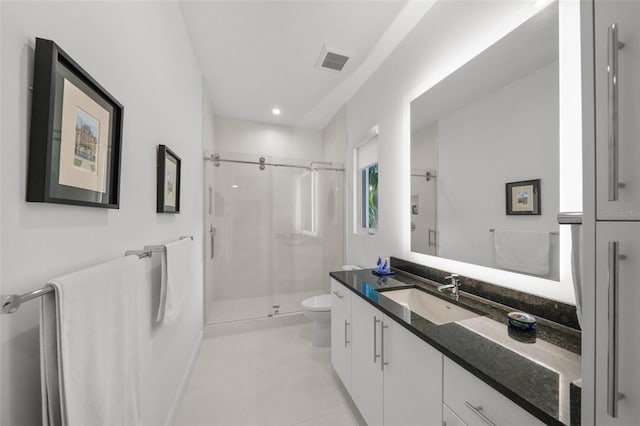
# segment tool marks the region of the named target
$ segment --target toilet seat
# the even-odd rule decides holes
[[[322,295],[318,296],[310,297],[302,301],[302,305],[304,309],[315,312],[331,311],[332,302],[331,301],[331,295]]]

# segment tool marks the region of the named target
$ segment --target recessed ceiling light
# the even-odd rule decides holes
[[[236,184],[233,184],[232,187],[233,188],[237,188],[240,187]]]
[[[273,115],[280,115],[281,112],[279,108],[273,108],[272,111]]]

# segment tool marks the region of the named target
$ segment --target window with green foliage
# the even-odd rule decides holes
[[[361,202],[361,213],[362,211],[361,226],[364,229],[377,229],[378,225],[378,164],[376,163],[361,169],[361,184],[362,182],[361,193],[362,197]]]

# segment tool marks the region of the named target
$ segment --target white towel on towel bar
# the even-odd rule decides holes
[[[142,367],[140,341],[142,321],[139,316],[145,273],[144,262],[133,256],[129,256],[63,276],[50,283],[56,291],[42,297],[40,333],[41,341],[41,373],[43,425],[85,426],[90,425],[139,425],[140,401],[140,372]]]
[[[547,276],[550,272],[550,247],[549,232],[524,231],[520,231],[496,229],[494,233],[494,238],[496,265],[500,268],[542,276]]]
[[[165,245],[166,249],[162,261],[161,286],[160,299],[156,321],[167,325],[175,321],[180,315],[184,306],[187,291],[193,278],[192,253],[192,248],[193,244],[191,239],[185,238]]]

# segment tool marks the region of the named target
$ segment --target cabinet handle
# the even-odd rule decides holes
[[[479,405],[475,408],[470,402],[466,401],[465,402],[465,406],[466,406],[477,415],[486,423],[492,426],[496,426],[496,424],[483,413],[483,407]]]
[[[332,291],[333,294],[336,295],[339,299],[343,299],[344,296],[340,295],[340,293],[336,291]]]
[[[376,351],[377,351],[377,323],[382,321],[380,319],[379,321],[375,315],[373,318],[374,319],[373,330],[373,363],[375,364],[380,356]]]
[[[347,345],[348,344],[351,342],[347,339],[347,327],[351,324],[346,321],[348,320],[345,320],[344,323],[344,345],[346,349]]]
[[[381,371],[384,371],[384,366],[388,364],[388,362],[385,362],[384,357],[384,352],[385,354],[384,347],[384,330],[389,327],[388,326],[384,324],[383,320],[381,323]]]
[[[624,399],[624,395],[618,392],[618,343],[619,339],[618,320],[618,306],[619,294],[618,290],[619,282],[619,260],[623,260],[627,257],[619,254],[619,242],[615,241],[608,242],[608,266],[609,270],[608,291],[608,343],[607,366],[607,411],[608,415],[614,418],[618,418],[618,401]]]
[[[618,126],[619,122],[618,111],[619,107],[618,88],[619,84],[618,77],[618,51],[624,47],[624,44],[618,40],[618,24],[614,23],[608,27],[608,51],[607,64],[608,86],[608,148],[609,178],[608,201],[618,201],[618,196],[619,188],[624,188],[625,184],[619,182],[619,164],[618,160],[619,154],[618,150],[619,128]]]

